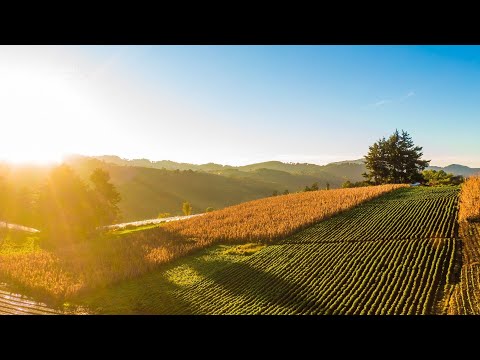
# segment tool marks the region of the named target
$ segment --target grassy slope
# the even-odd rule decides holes
[[[440,268],[436,278],[425,278],[423,284],[432,286],[432,298],[422,297],[422,301],[417,300],[411,307],[412,311],[435,312],[435,303],[443,294],[442,288],[447,280],[443,262],[429,262],[430,258],[421,256],[420,251],[436,251],[444,248],[442,261],[447,261],[454,251],[455,241],[446,239],[456,236],[456,212],[453,208],[456,200],[456,189],[446,190],[407,188],[401,189],[359,206],[348,212],[333,217],[284,240],[278,245],[269,246],[251,256],[227,255],[232,246],[216,245],[201,252],[175,261],[142,278],[129,281],[76,300],[78,304],[86,305],[94,311],[105,313],[264,313],[283,311],[287,313],[295,313],[307,299],[294,293],[309,294],[318,292],[319,287],[309,287],[312,279],[306,281],[310,271],[304,258],[318,258],[315,252],[333,242],[340,252],[353,251],[351,247],[360,244],[362,251],[370,251],[367,242],[373,241],[380,246],[377,251],[385,244],[401,241],[406,248],[410,243],[419,248],[410,248],[408,259],[418,258],[425,270],[424,275]],[[403,271],[411,266],[400,255],[390,271]],[[364,286],[381,273],[373,271],[369,277],[362,277],[358,284]],[[280,301],[274,288],[288,289],[289,296]],[[415,283],[408,282],[400,285],[399,294],[403,292],[409,293],[409,287],[419,286]],[[289,276],[294,268],[305,278],[300,283]],[[315,270],[327,275],[333,273],[328,265]],[[408,232],[400,225],[405,222],[409,223]],[[425,227],[424,222],[428,217],[431,228]],[[349,263],[348,267],[355,271],[355,263]],[[308,247],[314,252],[301,252]],[[364,303],[364,312],[370,310]],[[430,241],[431,236],[440,239]],[[353,294],[354,288],[347,293]],[[421,295],[419,287],[416,292]],[[409,308],[405,305],[405,313]]]
[[[89,313],[112,314],[164,314],[187,313],[189,304],[182,302],[175,294],[179,291],[185,289],[211,277],[226,267],[245,261],[254,251],[248,252],[246,256],[242,251],[236,251],[239,245],[215,245],[192,255],[179,259],[163,266],[158,270],[138,279],[125,281],[116,286],[103,289],[94,293],[72,300],[70,307],[73,312],[80,310]],[[262,248],[253,247],[255,251]]]

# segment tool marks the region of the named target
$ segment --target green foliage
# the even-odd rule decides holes
[[[97,222],[97,226],[102,226],[110,224],[120,220],[120,211],[118,207],[121,197],[119,193],[111,182],[109,173],[100,168],[96,168],[91,174],[90,179],[94,186],[93,193],[92,195],[95,197],[95,214]]]
[[[443,170],[435,171],[437,170],[424,170],[422,173],[424,180],[427,184],[431,186],[446,185],[459,185],[464,181],[463,176],[456,176],[450,173],[447,173]]]
[[[185,216],[191,215],[192,208],[190,203],[188,201],[184,201],[182,207],[182,211]]]
[[[420,172],[426,168],[430,161],[422,160],[422,147],[415,146],[409,134],[402,130],[401,135],[397,130],[387,139],[383,138],[369,147],[369,152],[365,157],[365,161],[367,172],[362,175],[370,182],[377,185],[381,184],[394,183],[398,184],[403,183],[414,183],[422,180],[422,176]]]
[[[33,217],[32,221],[37,228],[41,230],[42,240],[55,244],[62,244],[66,242],[87,238],[96,231],[97,226],[107,225],[118,219],[119,212],[117,204],[120,200],[120,196],[113,185],[109,181],[109,174],[103,170],[95,170],[90,177],[94,186],[92,190],[70,167],[64,164],[52,169],[45,183],[38,190],[38,194],[31,193],[26,190],[18,192],[24,197],[23,202],[31,204]]]
[[[167,218],[173,216],[168,212],[162,212],[164,213],[159,213],[157,217],[158,218]]]
[[[71,168],[66,165],[61,165],[52,170],[46,184],[40,190],[37,206],[38,224],[44,238],[54,242],[59,241],[68,241],[84,237],[92,231],[97,223],[96,215],[95,202],[96,198],[83,181],[75,174]]]
[[[305,187],[304,192],[312,191],[316,191],[319,190],[318,182],[314,182],[311,187],[307,186]]]
[[[239,255],[248,256],[253,254],[265,248],[266,246],[265,244],[253,243],[246,243],[248,244],[244,244],[228,248],[229,249],[225,250],[224,254],[229,255]]]
[[[132,225],[128,225],[121,228],[115,229],[111,231],[111,234],[118,235],[120,235],[131,234],[131,233],[143,231],[155,228],[161,226],[160,224],[148,224],[146,225],[142,225],[138,226]]]
[[[206,212],[211,212],[215,210],[213,207],[207,207],[205,211]]]
[[[368,186],[373,185],[369,183],[364,181],[360,181],[352,183],[352,182],[348,180],[342,184],[342,188],[350,188],[361,187]]]

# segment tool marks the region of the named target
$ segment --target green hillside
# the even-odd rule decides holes
[[[324,188],[328,182],[331,188],[339,188],[345,180],[341,175],[341,171],[337,171],[338,175],[333,175],[324,171],[310,174],[303,174],[281,170],[264,168],[271,163],[264,163],[259,167],[252,166],[243,171],[238,168],[213,164],[198,165],[196,169],[170,170],[175,166],[170,163],[170,169],[142,165],[155,164],[145,160],[134,160],[128,161],[112,156],[106,156],[95,158],[76,156],[66,160],[80,175],[86,179],[95,167],[102,167],[110,173],[112,180],[122,196],[120,207],[126,221],[132,221],[155,217],[162,212],[168,212],[174,215],[181,215],[181,203],[186,200],[192,204],[194,213],[204,212],[208,206],[217,209],[247,201],[269,196],[276,192],[281,193],[286,190],[290,192],[302,191],[305,187],[317,182],[320,188]],[[279,168],[291,169],[298,165],[279,163]],[[332,165],[332,169],[337,169],[337,165]],[[185,167],[191,164],[179,164]],[[316,168],[322,168],[317,165],[311,165]]]
[[[174,215],[180,215],[182,203],[186,200],[190,202],[193,208],[192,213],[203,213],[207,207],[212,207],[217,209],[247,201],[272,195],[273,190],[281,190],[274,184],[270,184],[252,179],[236,179],[208,173],[189,170],[165,170],[133,166],[119,166],[105,163],[95,159],[86,159],[71,161],[70,165],[85,179],[95,167],[100,167],[110,172],[112,184],[113,182],[123,198],[119,205],[125,221],[130,221],[154,218],[160,213],[168,212]]]
[[[328,182],[335,187],[338,187],[347,180],[354,181],[359,181],[363,180],[362,173],[366,170],[362,160],[354,160],[328,164],[323,166],[314,164],[302,163],[286,163],[278,161],[271,161],[236,167],[228,165],[221,165],[213,163],[202,164],[200,165],[184,163],[179,163],[165,160],[159,161],[151,161],[147,159],[136,159],[130,160],[122,159],[117,156],[98,156],[93,158],[109,163],[122,166],[139,166],[159,169],[176,170],[191,170],[208,172],[228,176],[248,177],[245,173],[256,173],[256,178],[263,181],[281,183],[281,179],[273,179],[268,176],[273,174],[265,173],[266,177],[262,178],[262,173],[257,172],[262,169],[273,170],[294,175],[312,176],[319,181]],[[316,180],[310,178],[307,180]]]

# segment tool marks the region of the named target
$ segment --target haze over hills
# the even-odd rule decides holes
[[[129,160],[114,156],[99,156],[91,157],[99,160],[122,166],[139,166],[159,169],[176,170],[191,170],[208,172],[226,176],[248,177],[256,171],[265,169],[297,175],[307,175],[321,178],[320,181],[324,180],[332,185],[336,185],[340,186],[345,180],[356,181],[360,181],[364,178],[360,175],[366,170],[362,160],[350,160],[321,165],[305,163],[286,163],[278,161],[270,161],[241,166],[222,165],[213,163],[201,164],[201,165],[185,163],[180,163],[166,160],[158,161],[151,161],[147,159],[137,159]],[[277,173],[279,175],[286,175]]]
[[[331,188],[339,188],[347,180],[353,182],[365,180],[362,176],[366,169],[362,159],[341,161],[323,165],[303,163],[285,163],[278,161],[272,161],[240,166],[221,165],[213,163],[199,164],[180,163],[166,160],[158,161],[151,161],[147,159],[123,159],[117,156],[100,156],[94,157],[72,156],[68,161],[85,178],[96,167],[102,167],[111,173],[113,183],[118,187],[123,199],[120,206],[126,222],[155,217],[161,212],[168,212],[174,215],[181,215],[181,203],[186,200],[192,204],[193,213],[202,213],[208,206],[218,209],[231,205],[272,195],[274,192],[283,193],[286,189],[290,192],[302,191],[305,187],[317,182],[320,188],[325,188],[328,183]],[[445,168],[430,167],[437,170],[443,169],[454,174],[469,175],[479,171],[465,166],[451,165]]]
[[[97,166],[109,171],[113,183],[123,197],[119,205],[125,221],[131,221],[154,218],[160,213],[168,212],[172,215],[180,215],[183,201],[189,201],[193,208],[193,213],[203,213],[208,206],[217,209],[247,201],[270,196],[275,192],[282,193],[286,190],[293,192],[301,191],[317,181],[319,188],[325,188],[328,182],[331,189],[341,187],[346,180],[354,182],[363,180],[362,173],[366,170],[362,159],[344,161],[321,165],[302,163],[285,163],[278,161],[265,162],[236,167],[211,163],[201,165],[168,161],[151,161],[147,159],[126,160],[116,156],[107,156],[90,157],[74,155],[65,160],[85,181]],[[31,166],[16,166],[9,170],[11,179],[19,187],[34,188],[43,182],[48,173],[48,168]],[[461,165],[452,164],[444,168],[433,166],[429,169],[440,170],[466,176],[480,172],[480,170]],[[0,167],[0,175],[5,172]]]
[[[306,163],[286,163],[278,161],[272,161],[257,163],[241,166],[222,165],[213,163],[201,164],[180,163],[167,160],[157,161],[153,161],[146,159],[133,159],[131,160],[123,159],[117,156],[106,155],[104,156],[95,156],[94,158],[110,163],[123,166],[138,166],[155,168],[160,169],[164,168],[168,170],[190,170],[210,172],[217,172],[219,174],[228,176],[234,174],[240,174],[235,171],[246,172],[251,172],[262,169],[276,170],[286,172],[292,174],[311,175],[316,176],[327,173],[328,175],[341,178],[342,180],[359,181],[363,180],[362,173],[366,171],[363,159],[349,160],[334,162],[325,165],[321,165]],[[480,168],[472,168],[464,165],[456,164],[452,164],[445,167],[441,167],[433,165],[426,168],[433,170],[443,170],[448,173],[452,173],[456,175],[469,176],[475,174],[480,173]],[[332,183],[336,180],[333,178]]]
[[[115,156],[88,157],[72,156],[65,160],[86,180],[90,174],[97,166],[110,172],[112,182],[120,192],[122,199],[119,205],[126,222],[156,217],[159,213],[168,212],[174,215],[180,215],[182,202],[188,200],[193,208],[193,213],[202,213],[208,206],[218,209],[238,203],[270,196],[275,192],[282,193],[286,190],[290,192],[302,191],[305,187],[317,182],[320,188],[325,188],[328,182],[331,188],[341,187],[345,179],[344,165],[334,166],[322,166],[311,164],[286,164],[279,162],[271,162],[243,167],[226,166],[215,164],[198,165],[165,161],[152,162],[146,159],[132,160],[124,160]],[[353,171],[360,174],[362,171]]]

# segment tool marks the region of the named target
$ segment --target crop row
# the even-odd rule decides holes
[[[405,239],[432,238],[451,238],[456,237],[457,197],[459,188],[450,187],[446,188],[427,189],[420,192],[415,189],[402,189],[367,203],[361,205],[352,210],[331,218],[284,240],[284,243],[304,243],[330,241],[374,240]]]
[[[218,242],[239,242],[254,241],[269,242],[285,238],[292,234],[361,204],[379,197],[394,190],[401,191],[406,185],[397,184],[355,188],[313,191],[272,197],[248,202],[208,213],[200,217],[191,218],[184,221],[170,222],[164,226],[165,230],[186,238],[192,239],[201,244],[209,245]]]
[[[209,278],[177,294],[185,302],[190,304],[190,313],[211,314],[427,314],[431,312],[435,300],[449,273],[456,244],[456,239],[421,239],[416,241],[404,240],[340,242],[327,242],[311,244],[284,244],[271,246],[243,262],[234,264],[214,274]]]
[[[452,295],[452,299],[450,305],[449,313],[459,315],[476,315],[480,314],[480,296],[478,292],[480,288],[480,264],[474,264],[472,265],[462,265],[460,282],[456,286]]]
[[[455,255],[459,242],[455,239],[456,228],[458,188],[454,187],[439,188],[410,188],[400,189],[319,223],[257,253],[245,261],[230,265],[189,288],[176,292],[182,303],[189,304],[186,312],[200,314],[425,314],[434,313],[436,304],[444,295],[445,285],[449,284],[455,265]]]

